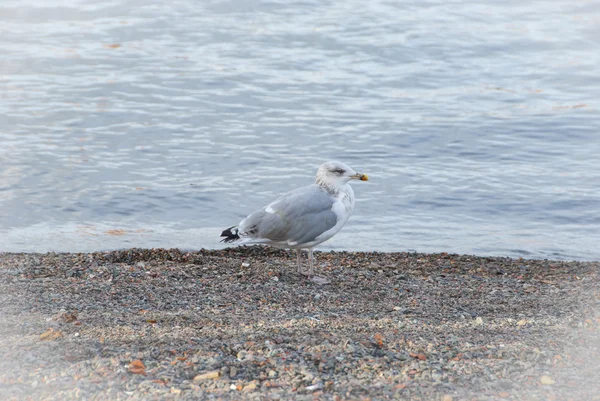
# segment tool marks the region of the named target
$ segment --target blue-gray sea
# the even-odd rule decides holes
[[[319,163],[337,159],[370,176],[370,182],[354,182],[357,201],[353,217],[338,235],[319,248],[325,250],[449,252],[532,258],[600,260],[600,2],[571,0],[533,1],[368,1],[286,0],[270,1],[172,0],[3,0],[0,4],[0,251],[88,251],[138,247],[219,248],[219,232],[286,191],[312,183]]]

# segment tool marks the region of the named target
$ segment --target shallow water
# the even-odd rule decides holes
[[[414,250],[565,259],[600,259],[600,111],[600,4],[587,1],[487,2],[409,1],[383,2],[272,1],[264,2],[178,0],[168,3],[148,1],[63,1],[19,0],[0,3],[0,227],[0,251],[86,251],[133,247],[217,248],[220,230],[235,223],[282,192],[311,183],[319,163],[331,159],[343,160],[372,179],[354,184],[358,205],[346,228],[320,249],[396,251]]]

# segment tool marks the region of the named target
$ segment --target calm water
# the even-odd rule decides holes
[[[2,0],[0,12],[0,251],[86,251],[133,247],[217,248],[219,232],[283,192],[312,182],[319,163],[338,158],[370,176],[372,181],[354,184],[358,205],[345,229],[320,249],[399,251],[412,250],[569,259],[600,259],[600,3],[591,1],[322,1],[196,1],[62,0]]]

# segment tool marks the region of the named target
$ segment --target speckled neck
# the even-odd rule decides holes
[[[328,182],[321,177],[317,176],[316,181],[315,180],[316,185],[323,189],[327,192],[333,196],[337,196],[340,192],[341,188],[338,186],[332,184],[332,183]]]

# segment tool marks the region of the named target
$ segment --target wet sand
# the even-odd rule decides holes
[[[64,400],[73,399],[115,400],[124,399],[307,399],[358,400],[373,399],[438,400],[600,400],[600,263],[492,258],[448,254],[316,252],[318,272],[331,280],[331,285],[317,285],[296,274],[295,257],[291,252],[258,248],[236,248],[221,251],[133,250],[85,254],[0,254],[0,306],[3,322],[0,326],[0,399]]]

